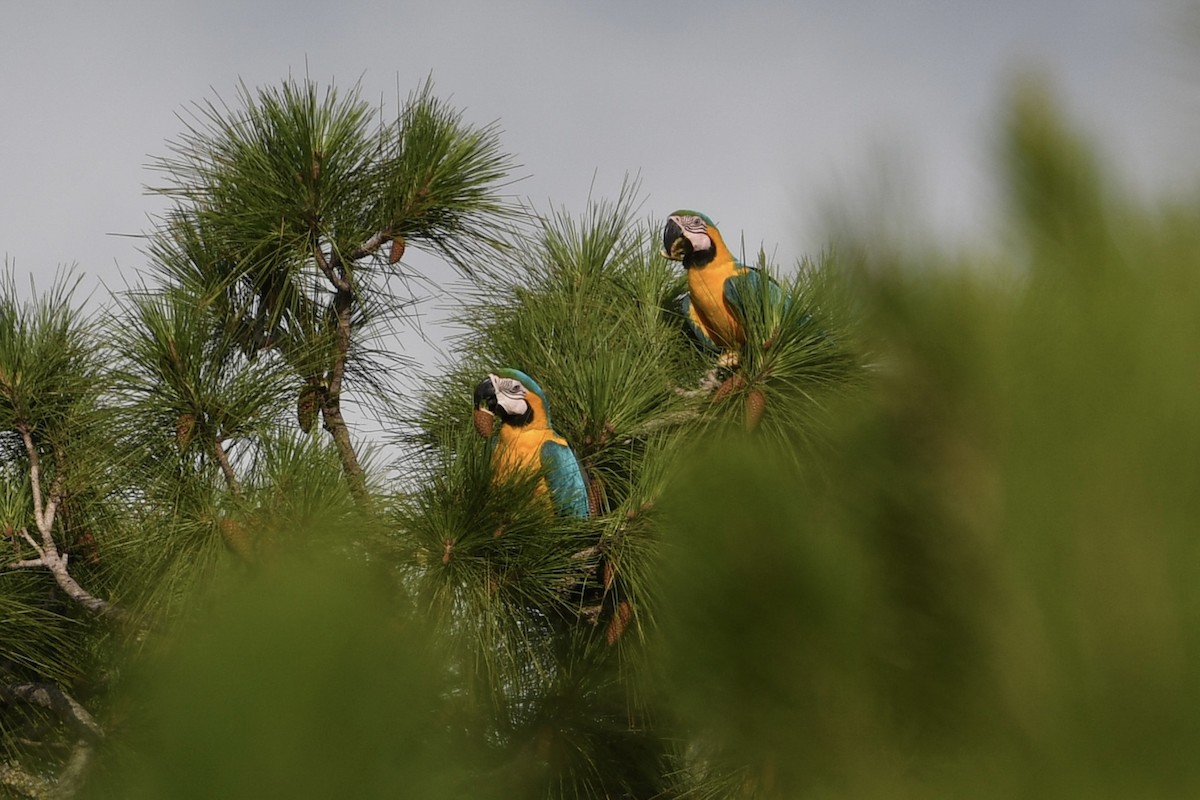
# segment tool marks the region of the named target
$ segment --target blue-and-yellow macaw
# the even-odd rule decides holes
[[[728,354],[734,364],[745,341],[745,302],[756,295],[764,276],[755,268],[739,263],[729,250],[712,220],[703,213],[690,210],[677,210],[669,216],[663,233],[663,253],[666,258],[683,262],[688,282],[688,294],[682,301],[683,311],[692,331],[703,345]],[[782,292],[772,283],[771,292],[774,297],[782,297]]]
[[[514,369],[499,369],[478,384],[474,393],[475,407],[493,414],[502,423],[491,456],[495,478],[503,480],[515,472],[529,470],[541,471],[543,476],[537,490],[539,494],[548,494],[557,512],[561,514],[586,518],[589,514],[588,496],[583,471],[575,454],[564,438],[555,432],[552,426],[546,396],[541,387],[525,373]]]

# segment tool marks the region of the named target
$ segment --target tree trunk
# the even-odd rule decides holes
[[[359,503],[365,506],[370,502],[364,471],[355,452],[340,406],[341,391],[351,336],[351,319],[353,295],[347,286],[338,288],[334,301],[334,306],[337,316],[337,349],[322,407],[323,426],[332,435],[342,463],[343,471],[352,494]]]

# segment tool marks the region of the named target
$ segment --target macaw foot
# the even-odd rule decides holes
[[[740,365],[740,354],[735,350],[725,350],[717,360],[717,368],[727,370],[731,372],[737,370]]]
[[[699,388],[705,393],[713,393],[721,384],[720,371],[718,367],[713,367],[702,377],[699,383]]]
[[[589,624],[594,626],[598,624],[599,617],[603,609],[603,603],[591,604],[580,609],[580,616]]]
[[[702,392],[709,393],[717,392],[730,381],[737,376],[736,369],[731,369],[719,363],[707,371],[700,381],[699,386]]]

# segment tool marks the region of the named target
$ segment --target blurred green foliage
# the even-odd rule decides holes
[[[987,271],[967,262],[915,269],[901,258],[863,280],[879,379],[866,399],[840,412],[826,456],[797,468],[751,439],[698,452],[672,489],[661,603],[665,686],[681,712],[705,733],[691,770],[694,797],[1193,797],[1200,791],[1200,676],[1195,669],[1200,635],[1196,586],[1200,585],[1200,417],[1195,412],[1200,364],[1200,233],[1195,206],[1155,209],[1131,204],[1042,91],[1024,84],[1014,100],[1004,156],[1010,192],[1012,259]]]
[[[86,796],[124,798],[398,797],[450,797],[455,776],[447,726],[437,715],[437,678],[418,630],[389,608],[389,581],[377,571],[350,565],[321,548],[302,557],[281,557],[249,582],[226,574],[205,604],[178,624],[165,648],[148,656],[127,680],[121,703],[127,736],[102,759],[103,767]]]
[[[341,479],[335,451],[317,440],[274,431],[241,464],[242,490],[226,497],[211,478],[195,501],[205,512],[122,541],[178,545],[175,559],[195,566],[168,614],[124,641],[93,709],[106,728],[83,796],[97,798],[404,797],[427,798],[1180,798],[1200,795],[1200,675],[1194,667],[1200,646],[1200,414],[1200,204],[1135,202],[1036,82],[1018,84],[1008,107],[998,175],[1007,198],[1003,258],[875,252],[859,271],[853,244],[780,280],[793,307],[759,304],[741,369],[744,383],[722,401],[696,388],[712,361],[686,340],[674,301],[682,283],[652,248],[654,230],[635,223],[629,196],[594,206],[583,220],[551,214],[503,259],[477,271],[462,314],[475,326],[458,341],[461,362],[430,383],[402,433],[411,453],[393,490],[371,484],[380,506],[363,509]],[[522,367],[546,387],[556,422],[605,491],[599,518],[558,520],[534,497],[535,478],[492,484],[487,445],[470,426],[470,388],[489,368]],[[62,660],[85,660],[72,629],[85,623],[37,605],[34,574],[3,574],[0,642],[29,640],[4,669],[79,684]],[[22,470],[9,470],[0,503],[9,524],[24,524]],[[255,531],[256,551],[211,555],[232,522]],[[761,426],[746,432],[741,402],[759,390],[766,402]],[[131,602],[155,591],[127,577],[113,580]],[[206,559],[190,554],[184,534],[209,542]],[[145,489],[144,506],[166,507]]]

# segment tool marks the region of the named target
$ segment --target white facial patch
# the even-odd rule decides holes
[[[496,394],[497,402],[509,415],[518,416],[524,415],[528,409],[528,404],[525,399],[526,389],[520,382],[514,379],[500,377],[493,374],[488,374]]]
[[[710,249],[712,245],[711,239],[706,232],[695,233],[685,229],[683,234],[691,244],[693,252],[697,252]]]
[[[708,250],[712,247],[712,241],[707,232],[707,226],[702,218],[695,216],[684,216],[673,218],[680,227],[684,236],[690,244],[693,252]]]

